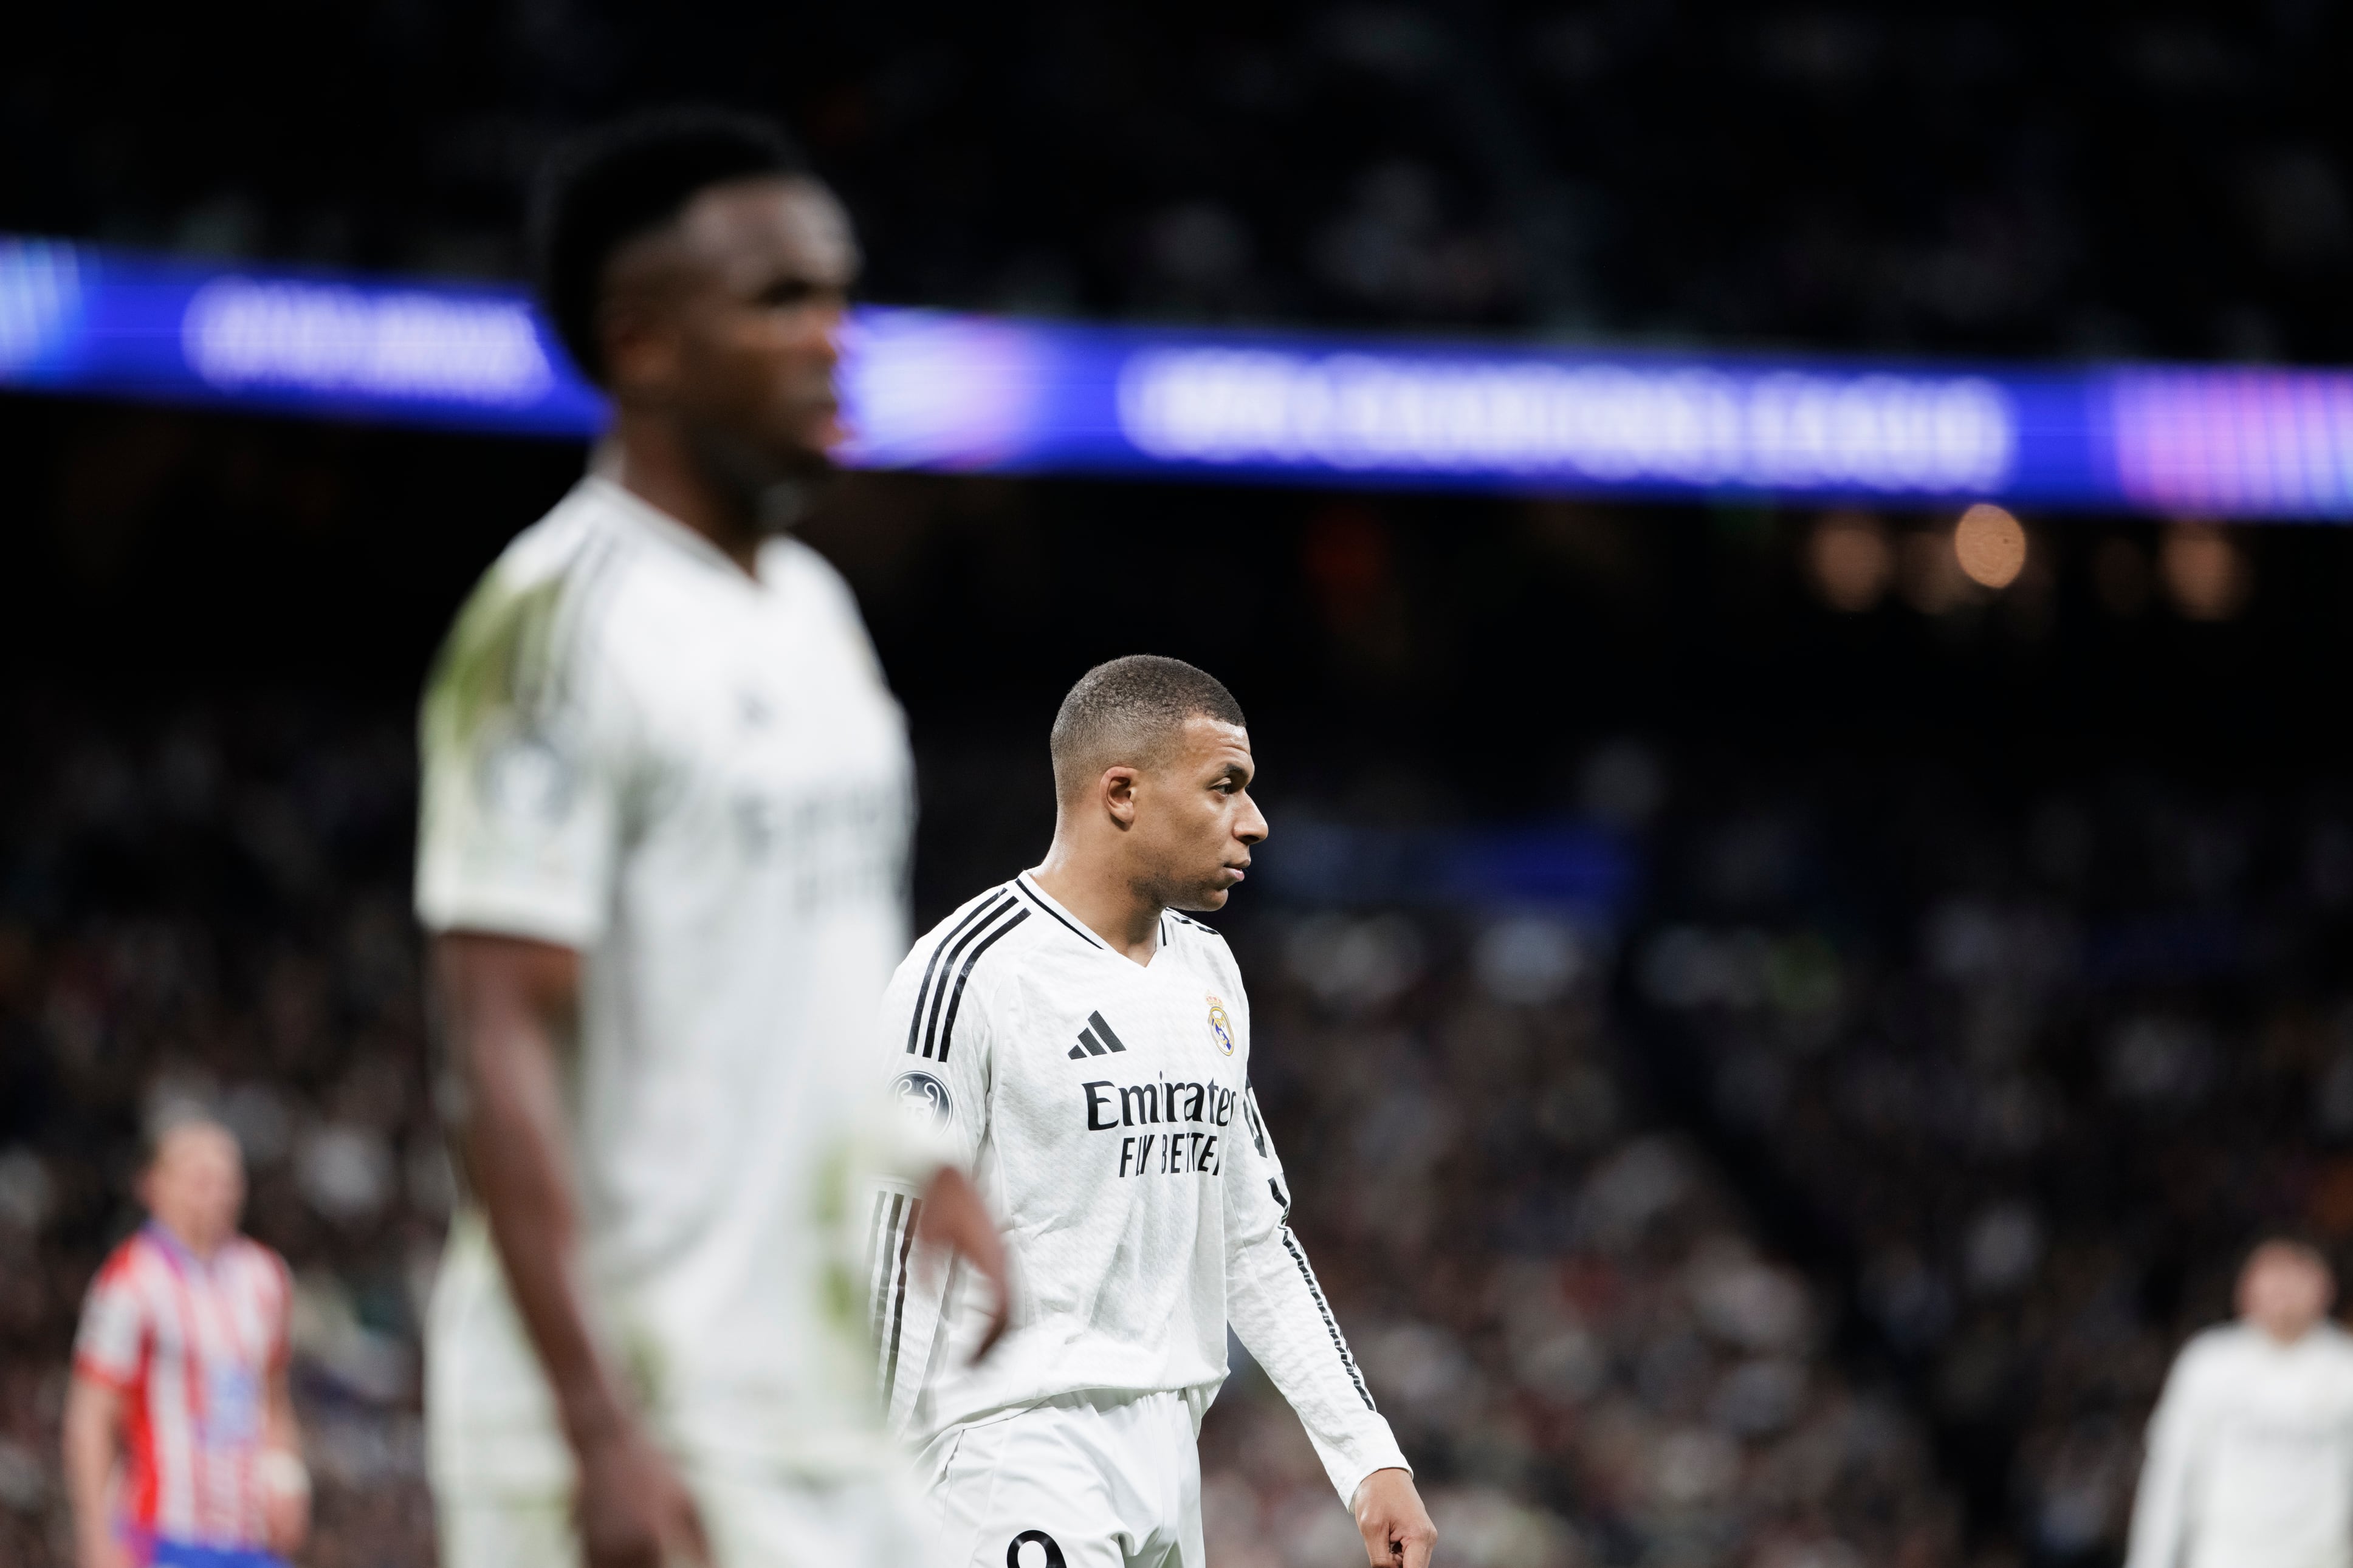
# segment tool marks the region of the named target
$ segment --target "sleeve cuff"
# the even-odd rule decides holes
[[[1398,1446],[1384,1419],[1378,1439],[1351,1446],[1352,1453],[1329,1452],[1324,1456],[1328,1475],[1337,1489],[1344,1507],[1352,1509],[1358,1490],[1366,1478],[1381,1469],[1397,1468],[1412,1475],[1412,1468]]]
[[[605,923],[601,916],[559,901],[507,889],[475,889],[461,891],[420,887],[415,904],[419,922],[433,934],[467,931],[530,939],[582,951],[593,945],[602,934]]]
[[[118,1394],[129,1394],[137,1386],[134,1374],[115,1370],[87,1352],[79,1352],[73,1357],[72,1371],[76,1377],[104,1387]]]

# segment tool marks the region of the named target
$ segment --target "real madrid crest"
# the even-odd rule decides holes
[[[1208,1009],[1208,1017],[1209,1029],[1214,1042],[1222,1054],[1230,1057],[1235,1049],[1235,1039],[1229,1017],[1219,998],[1212,993],[1206,996]]]

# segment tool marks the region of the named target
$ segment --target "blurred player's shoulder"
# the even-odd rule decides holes
[[[457,616],[438,654],[427,685],[428,741],[437,713],[456,733],[471,733],[481,715],[495,709],[528,705],[533,695],[554,686],[553,673],[567,649],[577,646],[584,608],[597,596],[592,590],[630,550],[626,531],[615,526],[607,485],[592,479],[575,487],[552,511],[516,535],[486,570]]]

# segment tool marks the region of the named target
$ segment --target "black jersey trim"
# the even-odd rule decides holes
[[[1108,945],[1086,931],[1058,912],[1036,892],[1030,889],[1024,879],[1016,879],[1015,888],[1041,911],[1050,916],[1059,923],[1092,946],[1109,952]]]
[[[960,932],[988,911],[993,895],[979,900],[935,946],[927,964],[911,1014],[906,1047],[907,1054],[914,1054],[925,1001],[942,957]]]
[[[1015,912],[1025,919],[1027,910],[1018,910],[1015,900],[1008,897],[987,906],[977,922],[971,922],[953,942],[944,942],[934,954],[935,961],[944,954],[945,964],[925,979],[929,1001],[919,995],[917,1014],[922,1022],[923,1038],[921,1054],[926,1058],[932,1058],[941,1010],[944,1005],[947,977],[966,948],[978,940],[1008,912]]]
[[[1029,911],[1020,909],[975,946],[965,961],[949,997],[944,1024],[938,1039],[937,1061],[944,1065],[952,1046],[955,1025],[962,996],[971,973],[987,949],[1028,919]],[[928,1057],[932,1054],[928,1044],[924,1054]]]
[[[902,1194],[877,1193],[875,1233],[871,1245],[870,1324],[871,1340],[880,1350],[895,1275],[895,1246],[898,1237],[898,1226],[908,1200]]]
[[[898,1251],[895,1268],[896,1277],[888,1345],[887,1360],[884,1366],[882,1394],[886,1411],[893,1395],[899,1361],[911,1252],[923,1206],[921,1201],[911,1201]]]
[[[1280,1228],[1283,1245],[1296,1265],[1318,1311],[1340,1361],[1356,1392],[1368,1411],[1377,1412],[1376,1405],[1347,1347],[1311,1268],[1286,1224]]]

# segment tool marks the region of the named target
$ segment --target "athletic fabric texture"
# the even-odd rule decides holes
[[[1205,1568],[1195,1403],[1183,1394],[1162,1393],[1115,1398],[1064,1397],[943,1434],[928,1444],[917,1465],[934,1505],[938,1542],[935,1568]]]
[[[581,952],[583,1013],[567,1105],[588,1279],[600,1330],[669,1451],[709,1473],[863,1476],[892,1462],[872,1392],[858,1272],[866,1171],[879,1167],[919,1183],[938,1163],[876,1094],[859,1046],[903,943],[912,767],[903,727],[848,589],[816,552],[786,537],[762,545],[754,580],[704,539],[607,479],[591,477],[505,550],[459,616],[428,685],[420,720],[424,770],[416,906],[427,928],[532,937]],[[512,1307],[482,1217],[466,1204],[454,1223],[427,1326],[430,1470],[439,1495],[561,1496],[573,1473],[543,1375]]]
[[[890,1477],[830,1483],[703,1476],[689,1479],[715,1557],[714,1568],[771,1568],[776,1564],[818,1563],[828,1568],[919,1568],[933,1557],[922,1505],[905,1485]],[[436,1510],[442,1568],[580,1568],[581,1552],[568,1495],[474,1496],[443,1500]]]
[[[173,1550],[250,1550],[266,1542],[265,1495],[257,1467],[265,1446],[268,1381],[288,1359],[291,1291],[288,1268],[273,1250],[242,1237],[231,1237],[207,1259],[197,1258],[160,1225],[150,1222],[120,1245],[102,1266],[87,1296],[75,1349],[75,1374],[114,1389],[123,1399],[124,1455],[118,1504],[121,1526],[132,1541],[169,1542]]]
[[[1004,1226],[1017,1282],[1013,1329],[983,1363],[971,1362],[988,1309],[985,1284],[919,1256],[911,1189],[886,1183],[874,1200],[871,1276],[881,1384],[896,1425],[918,1441],[1077,1392],[1104,1398],[1184,1392],[1205,1406],[1225,1377],[1228,1325],[1298,1413],[1344,1503],[1374,1468],[1407,1468],[1288,1221],[1288,1184],[1249,1090],[1250,1006],[1226,942],[1200,922],[1169,912],[1148,966],[1113,952],[1025,874],[964,905],[919,942],[893,977],[883,1008],[885,1067],[910,1122],[934,1126],[970,1171]]]

